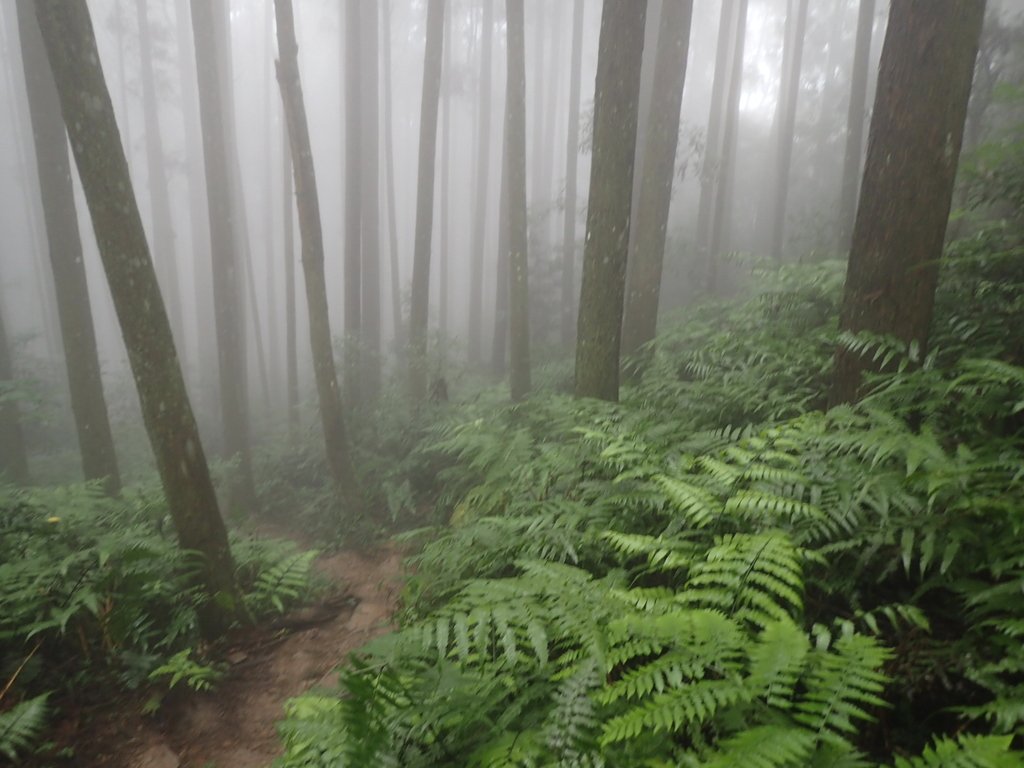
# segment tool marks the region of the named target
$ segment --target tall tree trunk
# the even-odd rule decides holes
[[[237,212],[232,193],[228,160],[226,104],[218,53],[215,13],[221,10],[209,0],[191,0],[191,13],[197,69],[200,115],[210,230],[214,303],[225,455],[240,462],[237,471],[233,472],[229,486],[230,504],[254,512],[256,503],[252,470],[248,412],[247,371],[245,363],[245,340],[241,281],[244,276],[237,235],[233,230]]]
[[[382,43],[384,106],[383,112],[384,124],[383,129],[385,149],[385,164],[387,201],[391,303],[395,342],[394,347],[400,352],[405,346],[403,330],[400,271],[399,266],[399,251],[395,194],[392,105],[391,16],[390,17],[391,0],[382,0],[383,26]]]
[[[847,122],[846,138],[840,195],[837,250],[844,252],[849,249],[856,211],[865,130],[869,61],[875,9],[875,0],[860,0]]]
[[[498,240],[496,274],[495,315],[491,370],[496,377],[503,378],[506,372],[508,352],[507,348],[509,331],[509,240],[510,236],[509,207],[509,170],[508,145],[503,133],[502,144],[503,149],[499,185]],[[504,122],[507,130],[508,119],[507,114]],[[506,94],[506,114],[508,109]]]
[[[577,306],[575,285],[577,196],[577,172],[579,149],[579,112],[584,4],[582,0],[574,0],[568,124],[566,149],[565,204],[562,239],[563,256],[561,280],[561,345],[567,349],[574,345],[576,330],[575,326]]]
[[[452,86],[453,10],[450,5],[446,7],[445,20],[445,39],[449,42],[444,47],[442,58],[442,88],[440,121],[441,147],[438,218],[439,230],[438,322],[439,352],[442,366],[446,362],[448,342],[450,268],[450,196],[451,162],[450,152],[451,136],[451,98]]]
[[[84,0],[36,0],[35,6],[92,221],[139,396],[143,416],[181,548],[201,554],[196,564],[207,598],[199,608],[200,627],[207,638],[217,637],[245,613],[234,579],[234,565],[180,366],[133,190],[109,94],[103,76],[92,23]]]
[[[175,235],[172,217],[162,137],[160,129],[159,108],[154,74],[146,0],[136,0],[141,79],[145,128],[145,138],[151,217],[151,248],[170,316],[177,344],[183,359],[187,357],[181,305],[180,286],[175,244]]]
[[[480,66],[480,90],[477,117],[476,191],[472,224],[470,276],[468,357],[471,364],[479,364],[482,354],[483,306],[484,241],[489,205],[490,166],[491,150],[492,70],[493,10],[494,0],[483,0],[482,38]]]
[[[29,480],[28,460],[19,416],[17,403],[6,398],[5,386],[13,386],[14,375],[8,339],[5,328],[2,307],[0,305],[0,482],[5,480],[19,484],[26,484]]]
[[[266,2],[264,9],[264,28],[262,38],[264,49],[261,54],[264,62],[262,92],[265,133],[265,145],[268,156],[264,161],[263,220],[263,268],[266,274],[264,285],[266,301],[267,357],[269,361],[270,377],[269,385],[272,402],[276,406],[276,396],[281,392],[280,379],[282,357],[280,347],[280,329],[278,305],[279,293],[277,275],[278,258],[275,253],[274,211],[276,206],[273,154],[275,143],[275,117],[276,91],[271,73],[275,47],[274,34],[274,11],[272,2]],[[287,153],[286,142],[283,150]]]
[[[513,401],[519,401],[527,395],[531,387],[529,350],[528,239],[527,204],[526,194],[525,95],[526,80],[523,0],[507,0],[507,96],[505,136],[507,156],[508,213],[509,331],[510,394]]]
[[[671,202],[680,119],[681,102],[685,79],[692,15],[693,0],[675,0],[662,5],[656,56],[654,62],[653,91],[658,97],[652,99],[643,155],[643,171],[636,208],[635,229],[631,244],[629,278],[623,327],[623,354],[634,354],[655,336],[668,219]]]
[[[299,427],[297,338],[294,233],[293,229],[294,213],[294,205],[292,185],[292,170],[289,132],[286,123],[282,128],[283,149],[282,154],[282,183],[283,187],[282,204],[282,222],[285,286],[285,342],[288,424],[289,437],[293,442],[297,439]]]
[[[298,53],[291,0],[275,0],[279,56],[277,64],[277,76],[281,89],[290,142],[302,246],[302,261],[305,277],[310,330],[310,338],[328,465],[346,503],[352,508],[358,501],[358,485],[346,428],[333,357],[324,271],[324,251],[319,204],[313,160],[298,64]]]
[[[878,88],[873,110],[863,182],[854,230],[840,319],[840,330],[894,336],[925,355],[941,258],[985,5],[984,0],[893,0],[881,59]],[[863,371],[878,368],[874,361],[842,346],[837,350],[831,404],[857,400]]]
[[[121,482],[104,393],[75,204],[66,134],[61,117],[60,104],[31,0],[17,0],[17,16],[28,105],[34,140],[36,163],[57,303],[71,401],[84,475],[87,480],[102,480],[106,491],[113,496],[120,492]]]
[[[347,401],[352,408],[358,408],[360,397],[358,381],[362,373],[360,365],[361,329],[361,283],[362,164],[360,107],[362,82],[361,69],[361,30],[359,8],[360,0],[351,0],[343,5],[345,15],[344,22],[346,32],[344,54],[344,120],[345,124],[344,193],[344,351],[342,376]]]
[[[362,314],[361,321],[364,382],[363,392],[367,400],[373,399],[381,386],[381,319],[379,165],[379,149],[378,42],[379,30],[377,0],[360,0],[360,10],[362,33],[361,49],[363,58],[362,67],[362,191]]]
[[[441,78],[442,51],[444,44],[444,0],[428,0],[426,39],[421,108],[413,274],[410,317],[409,372],[410,395],[414,403],[422,401],[426,394],[427,364],[427,336],[434,187],[438,112]]]
[[[634,168],[640,77],[645,28],[646,0],[605,0],[602,13],[594,103],[593,148],[575,367],[575,393],[577,397],[593,397],[615,401],[619,392],[619,359],[630,224],[631,196]]]

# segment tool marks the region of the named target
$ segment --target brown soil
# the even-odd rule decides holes
[[[387,629],[395,607],[401,580],[401,554],[392,548],[370,553],[344,551],[318,559],[319,571],[343,591],[317,605],[296,612],[268,627],[261,627],[235,639],[224,655],[231,667],[212,692],[175,691],[152,717],[141,715],[141,702],[122,702],[95,717],[89,727],[92,736],[78,745],[76,764],[85,767],[146,768],[265,768],[281,752],[275,726],[282,718],[284,701],[313,687],[332,685],[336,679],[334,672],[353,650]]]

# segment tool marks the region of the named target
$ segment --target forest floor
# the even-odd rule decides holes
[[[266,768],[281,751],[275,725],[283,718],[284,701],[317,686],[332,686],[336,680],[335,670],[359,646],[388,629],[401,587],[401,552],[391,546],[368,552],[344,551],[322,556],[315,562],[320,573],[335,589],[317,603],[293,612],[268,625],[259,626],[231,639],[225,658],[230,668],[211,692],[174,689],[154,716],[142,715],[142,700],[117,702],[90,717],[87,736],[78,738],[75,764],[88,768]]]

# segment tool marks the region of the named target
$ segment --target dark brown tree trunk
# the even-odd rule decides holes
[[[362,282],[361,273],[362,175],[361,124],[360,114],[361,90],[361,51],[360,0],[349,0],[344,6],[346,33],[344,55],[344,115],[345,119],[344,210],[344,350],[342,375],[346,399],[352,408],[358,408],[360,397],[359,393],[361,332],[361,304]]]
[[[383,132],[384,138],[389,250],[391,305],[394,330],[395,349],[401,351],[405,346],[403,331],[399,253],[397,230],[393,141],[391,50],[391,19],[390,14],[391,0],[382,0],[383,24],[382,43],[384,103],[383,115],[384,121]]]
[[[509,345],[510,394],[513,401],[519,401],[529,393],[531,386],[529,347],[530,341],[528,278],[528,233],[526,187],[525,100],[526,79],[523,0],[507,0],[507,69],[505,141],[508,161],[507,172],[508,197]]]
[[[593,150],[578,328],[575,375],[575,393],[577,397],[594,397],[616,402],[619,392],[619,358],[628,249],[641,65],[645,30],[646,0],[605,0],[602,13],[594,103]]]
[[[864,177],[857,211],[840,321],[840,330],[893,336],[925,354],[939,269],[985,4],[982,0],[893,0],[881,59],[878,87],[872,115]],[[830,404],[853,402],[859,397],[862,373],[875,367],[871,359],[841,347],[837,354]]]
[[[658,96],[652,100],[645,140],[643,172],[636,209],[635,230],[629,257],[630,263],[622,342],[624,355],[634,354],[655,336],[668,219],[671,202],[680,119],[680,109],[685,78],[692,14],[692,0],[671,0],[662,6],[653,78],[653,92]]]
[[[8,339],[5,328],[2,307],[0,307],[0,483],[4,480],[18,484],[26,484],[29,480],[27,456],[16,402],[7,398],[6,387],[14,387],[14,375]]]
[[[104,394],[73,190],[66,135],[61,117],[60,104],[31,0],[17,0],[17,15],[27,96],[34,141],[36,162],[64,351],[72,412],[74,416],[84,476],[89,480],[102,480],[107,492],[115,496],[122,487]]]
[[[234,579],[234,564],[178,360],[169,322],[157,282],[110,99],[101,68],[92,23],[84,0],[36,0],[35,6],[68,131],[140,399],[142,413],[181,548],[199,553],[198,570],[208,598],[199,609],[200,627],[207,638],[217,637],[245,613]]]
[[[333,355],[324,272],[324,253],[321,222],[314,166],[298,65],[298,53],[291,0],[275,0],[279,54],[277,76],[281,89],[290,143],[301,238],[302,262],[305,276],[311,345],[328,465],[347,503],[351,506],[358,502],[358,486],[345,424]]]
[[[442,54],[444,44],[444,0],[428,0],[427,23],[421,109],[413,273],[410,316],[409,373],[410,395],[414,403],[421,402],[426,396],[427,362],[427,336],[434,187],[439,97],[440,93]]]
[[[575,325],[577,308],[576,291],[576,262],[577,172],[579,149],[579,112],[584,0],[574,0],[568,124],[566,148],[565,203],[562,238],[563,256],[561,283],[561,341],[564,348],[569,349],[575,342],[576,329]]]
[[[863,154],[869,60],[874,19],[875,0],[860,0],[852,77],[840,195],[837,250],[844,253],[849,249],[856,212],[857,196],[861,175],[860,171]]]
[[[239,240],[235,231],[237,208],[232,194],[228,152],[235,149],[227,146],[226,96],[222,88],[224,78],[217,46],[216,15],[223,9],[209,0],[191,0],[191,15],[198,76],[199,105],[210,231],[214,304],[225,456],[240,463],[229,481],[230,505],[250,512],[255,511],[256,503],[252,467],[248,412],[248,397],[242,291],[243,269],[240,256]]]
[[[380,389],[381,377],[381,319],[379,169],[378,37],[379,32],[377,0],[360,0],[360,13],[362,29],[362,99],[361,103],[362,123],[362,271],[361,322],[364,384],[363,391],[366,400],[372,400]]]

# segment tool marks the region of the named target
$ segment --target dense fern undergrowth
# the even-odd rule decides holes
[[[501,405],[498,391],[446,409],[406,465],[436,474],[443,525],[404,534],[415,545],[400,629],[367,645],[341,674],[339,689],[314,692],[290,701],[281,729],[286,751],[280,766],[878,766],[1018,766],[1024,764],[1024,410],[1024,270],[1012,231],[995,226],[954,245],[945,264],[928,355],[882,338],[838,337],[835,326],[843,269],[832,263],[767,271],[756,280],[763,291],[750,300],[695,309],[659,337],[643,379],[625,388],[621,404],[574,400],[566,394],[566,368],[550,369],[551,386],[520,405]],[[886,362],[861,404],[824,411],[831,357],[838,342]]]

